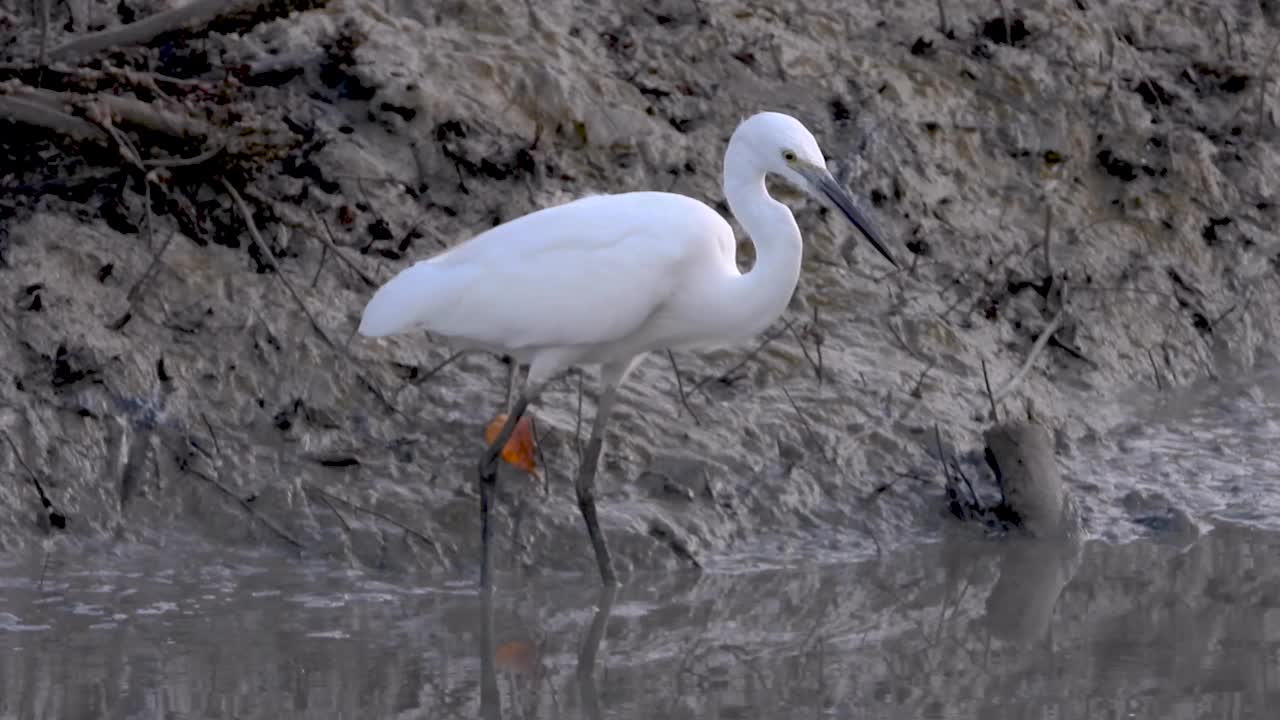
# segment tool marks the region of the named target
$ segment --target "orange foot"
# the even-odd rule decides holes
[[[502,459],[514,466],[532,474],[536,473],[535,453],[536,445],[529,416],[526,414],[519,419],[501,454]],[[485,431],[485,443],[493,444],[507,420],[507,414],[503,413],[498,415],[487,427]]]

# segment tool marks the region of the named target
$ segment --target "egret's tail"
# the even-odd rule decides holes
[[[364,309],[358,331],[361,335],[369,337],[381,337],[404,332],[424,326],[432,315],[440,289],[436,271],[428,262],[419,262],[403,270],[377,290]]]

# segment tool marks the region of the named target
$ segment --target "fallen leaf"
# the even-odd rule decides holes
[[[513,641],[498,646],[495,650],[495,664],[497,668],[519,674],[527,674],[532,673],[536,666],[536,650],[530,643],[523,641]]]
[[[508,463],[527,472],[532,473],[536,472],[535,454],[536,448],[530,420],[527,414],[519,419],[501,454],[502,459]],[[494,442],[507,420],[507,414],[503,413],[498,415],[488,426],[485,431],[485,442],[490,444]]]

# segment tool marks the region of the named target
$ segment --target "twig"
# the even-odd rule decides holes
[[[439,554],[440,548],[436,541],[420,531],[416,530],[393,518],[379,511],[355,503],[311,485],[304,485],[304,490],[316,493],[322,497],[334,500],[352,509],[380,519],[395,526],[433,548]]]
[[[991,417],[993,422],[999,422],[999,415],[995,398],[992,391],[985,357],[981,358],[981,366],[986,393],[990,403],[991,411]]]
[[[796,412],[806,432],[809,436],[811,440],[819,449],[823,456],[824,460],[828,459],[826,453],[826,448],[814,431],[807,418],[801,410],[790,393],[784,385],[780,384],[778,385]]]
[[[950,462],[956,473],[964,482],[970,493],[975,510],[979,510],[983,507],[980,502],[973,486],[966,474],[964,474],[962,469],[956,460],[953,457]]]
[[[732,374],[752,360],[770,343],[778,337],[789,330],[794,322],[792,318],[785,322],[783,327],[766,337],[759,345],[746,355],[743,359],[727,370],[717,375],[709,376],[700,381],[693,387],[691,392],[701,391],[704,386],[713,380],[728,381]]]
[[[298,305],[324,343],[337,354],[348,361],[352,360],[345,345],[340,347],[330,339],[293,286],[262,239],[252,217],[252,213],[243,199],[231,184],[224,177],[219,179],[223,187],[233,199],[249,230],[251,239],[265,261],[269,262],[277,277]],[[357,376],[369,391],[385,406],[395,414],[406,417],[382,392],[371,380],[363,375]]]
[[[324,343],[340,355],[349,359],[345,350],[332,341],[310,311],[277,262],[262,238],[253,220],[251,211],[239,193],[225,178],[220,178],[221,184],[231,197],[247,226],[252,241],[265,261],[269,263],[288,292],[300,308]]]
[[[269,519],[260,513],[247,501],[221,483],[218,479],[194,468],[187,463],[180,461],[180,465],[184,471],[208,483],[225,495],[233,499],[246,513],[266,527],[279,538],[298,549],[305,549],[304,545]]]
[[[944,450],[939,427],[935,421],[934,428],[935,442],[939,460],[943,470],[946,482],[949,486],[953,480],[948,465],[947,456]]]
[[[206,414],[201,410],[200,415],[201,419],[205,426],[210,436],[211,441],[213,444],[215,452],[219,454],[221,453],[220,446],[215,432]]]
[[[697,425],[701,425],[701,422],[697,414],[689,403],[683,387],[683,383],[676,360],[672,351],[668,349],[666,353],[670,362],[676,381],[680,401],[683,406],[689,413]]]
[[[1053,215],[1053,206],[1047,203],[1044,223],[1043,242],[1042,240],[1044,261],[1046,268],[1046,274],[1052,283],[1053,275],[1053,267],[1050,250]]]
[[[1015,375],[1011,378],[997,391],[993,395],[994,400],[999,400],[1018,385],[1026,376],[1038,355],[1044,348],[1053,334],[1058,330],[1061,324],[1065,310],[1065,304],[1057,313],[1034,343],[1026,359]]]
[[[1163,384],[1162,377],[1154,358],[1154,357],[1149,347],[1146,351],[1150,363],[1152,367],[1157,389],[1161,391],[1164,389]]]
[[[127,304],[124,313],[116,320],[108,326],[113,330],[121,330],[132,316],[137,298],[140,294],[144,285],[153,275],[162,257],[177,236],[177,233],[170,233],[167,238],[154,253],[149,264],[142,275],[135,281],[126,295]],[[150,207],[151,203],[150,187],[151,181],[149,176],[144,182],[145,196],[147,239],[148,248],[153,244],[153,219]]]
[[[333,234],[327,222],[314,211],[310,212],[316,223],[324,228],[326,237],[313,233],[333,254],[351,270],[369,287],[377,287],[378,283],[357,266],[341,252],[333,238]]]
[[[925,356],[910,345],[902,334],[898,330],[895,324],[891,322],[887,322],[886,324],[894,338],[911,356],[922,362],[931,362],[931,359]]]
[[[335,516],[343,527],[345,532],[349,533],[352,531],[350,526],[342,515],[333,505],[328,498],[322,495],[320,497],[322,501],[330,510]]]
[[[822,385],[822,373],[820,365],[811,356],[797,328],[791,327],[790,331],[795,338],[806,360],[814,371],[818,384]]]
[[[927,376],[936,365],[938,360],[932,358],[923,370],[919,375],[913,388],[909,394],[913,397],[919,399],[922,397],[922,385]]]
[[[206,162],[219,154],[225,149],[225,145],[221,144],[216,144],[198,155],[188,158],[166,158],[148,159],[143,163],[150,167],[156,167],[169,168],[193,166]]]
[[[327,260],[329,251],[327,246],[322,247],[322,255],[318,263],[310,285],[311,290],[315,288],[325,263]],[[344,347],[350,344],[348,339],[348,343],[344,343]]]
[[[33,485],[36,490],[43,507],[49,509],[51,513],[53,512],[52,503],[48,498],[38,477],[30,467],[26,463],[21,453],[16,445],[7,431],[0,430],[13,452],[16,459],[26,472]]]
[[[822,349],[824,342],[824,337],[819,328],[819,308],[816,304],[813,308],[813,317],[812,326],[814,329],[814,335],[815,353],[817,357],[817,367],[816,371],[818,376],[820,386],[823,379],[823,373],[824,363]]]
[[[416,378],[412,382],[413,385],[419,385],[425,382],[443,370],[448,366],[464,355],[467,351],[457,351],[433,367],[424,374]]]

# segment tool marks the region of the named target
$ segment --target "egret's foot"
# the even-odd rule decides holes
[[[485,442],[491,447],[486,457],[491,457],[495,464],[499,457],[511,465],[534,475],[537,469],[535,458],[537,452],[536,443],[532,429],[531,415],[527,412],[519,417],[499,454],[494,444],[508,421],[509,416],[505,413],[499,414],[490,422],[485,431]]]

